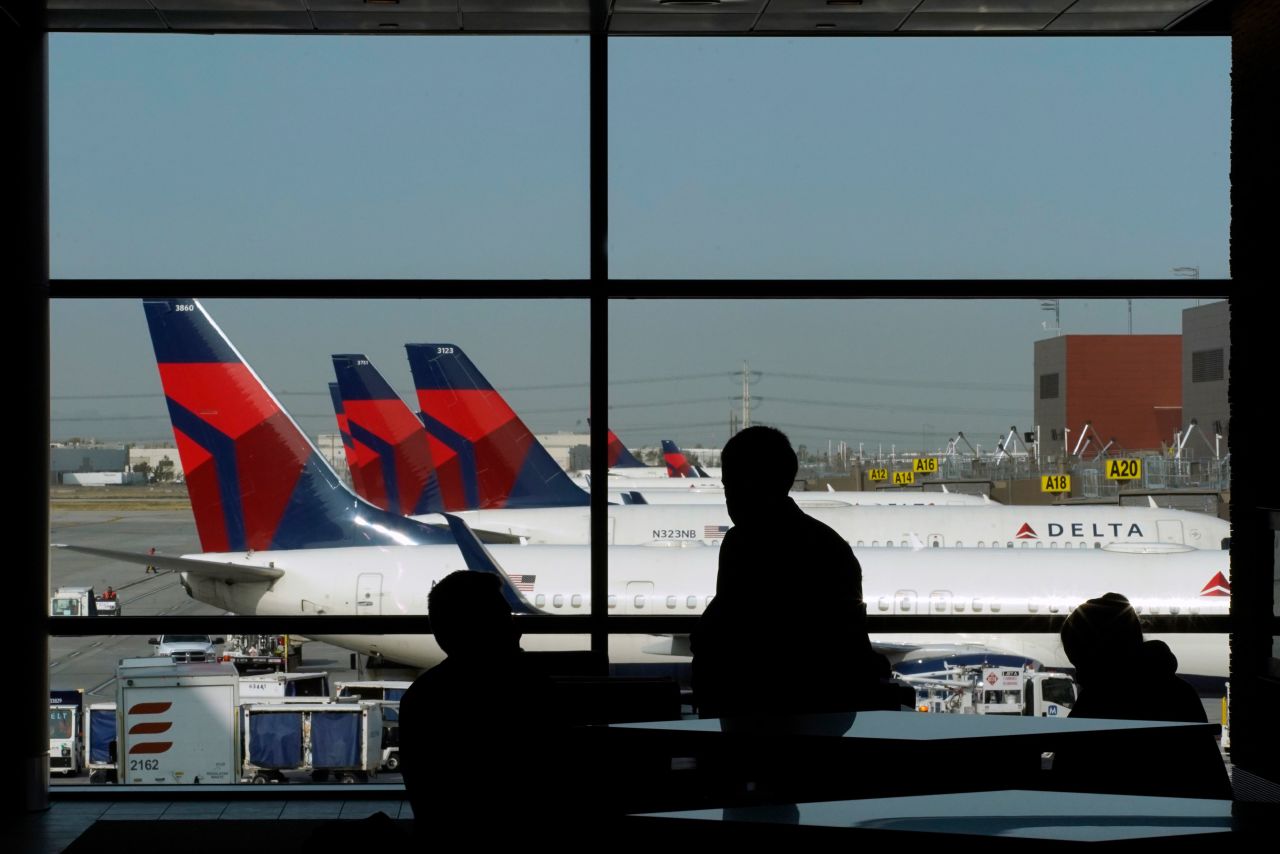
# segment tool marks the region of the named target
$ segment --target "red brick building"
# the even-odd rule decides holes
[[[1160,448],[1162,442],[1170,443],[1181,424],[1182,392],[1182,343],[1180,335],[1066,335],[1035,342],[1034,358],[1035,388],[1034,414],[1043,447],[1049,452],[1064,447],[1064,434],[1068,451],[1072,450],[1087,421],[1103,443],[1114,439],[1117,447],[1128,450]]]

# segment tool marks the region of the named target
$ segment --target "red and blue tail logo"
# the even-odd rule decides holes
[[[486,380],[458,346],[450,344],[408,344],[406,348],[417,393],[421,417],[428,434],[456,455],[460,468],[463,492],[469,509],[513,507],[588,506],[589,496],[569,479],[496,390]]]
[[[630,468],[647,467],[630,452],[612,430],[608,430],[608,468]]]
[[[364,490],[358,466],[357,452],[350,431],[341,396],[341,392],[337,383],[329,383],[329,389],[341,440],[343,444],[344,454],[352,479],[354,489],[357,495],[364,499],[369,500]]]
[[[430,440],[422,424],[366,357],[360,354],[332,356],[354,444],[361,461],[362,498],[392,512],[411,515],[466,509],[459,463],[455,452]],[[439,445],[443,465],[436,465],[434,444]]]
[[[451,542],[452,538],[400,516],[381,511],[358,499],[349,491],[197,302],[188,300],[144,300],[144,306],[202,548],[206,552]]]
[[[683,452],[670,440],[662,440],[662,449],[669,477],[695,478],[700,476],[687,459]]]

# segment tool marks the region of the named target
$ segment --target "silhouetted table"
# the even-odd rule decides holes
[[[706,719],[611,725],[598,746],[627,813],[708,807],[858,799],[1013,789],[1098,792],[1130,795],[1231,798],[1230,783],[1214,738],[1219,726],[1211,724],[873,711],[766,719]],[[1045,754],[1070,755],[1077,770],[1082,757],[1098,757],[1088,777],[1046,770]]]
[[[641,817],[682,822],[738,822],[756,825],[792,825],[799,828],[835,828],[1047,840],[1089,842],[1181,837],[1232,831],[1232,804],[1230,800],[1153,797],[1087,793],[1004,790],[995,791],[802,803],[793,806],[791,811],[772,806],[696,810],[651,814]]]

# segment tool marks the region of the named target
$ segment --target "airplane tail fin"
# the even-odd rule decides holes
[[[661,440],[664,459],[667,467],[669,477],[699,477],[698,473],[688,461],[684,454],[672,440]]]
[[[405,515],[416,515],[464,508],[457,454],[439,445],[445,459],[443,466],[437,466],[435,451],[422,424],[366,357],[361,354],[336,354],[332,359],[352,436],[361,459],[362,497],[379,507]]]
[[[613,432],[608,430],[608,468],[643,468],[647,466],[633,455]]]
[[[590,499],[555,462],[502,397],[483,376],[460,348],[451,344],[407,344],[406,349],[417,392],[421,415],[428,434],[458,456],[467,509],[512,507],[587,506]]]
[[[367,504],[351,493],[198,302],[190,299],[148,299],[143,303],[202,548],[206,552],[454,542],[445,534]]]
[[[347,418],[338,383],[329,383],[328,385],[338,427],[343,446],[344,455],[352,480],[354,490],[359,497],[370,500],[364,489],[360,474],[356,447],[351,436]]]

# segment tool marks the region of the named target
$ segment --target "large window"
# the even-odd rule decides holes
[[[1069,408],[1062,424],[1034,424],[1033,342],[1060,334],[1176,334],[1188,300],[1075,300],[1066,278],[1161,278],[1187,263],[1207,278],[1226,276],[1226,42],[1213,40],[612,40],[606,79],[581,38],[337,39],[57,36],[51,46],[51,247],[55,298],[51,311],[53,541],[163,556],[225,551],[246,565],[267,548],[230,537],[211,546],[194,495],[180,481],[210,447],[173,434],[174,418],[211,422],[227,415],[165,394],[138,297],[201,297],[209,314],[348,488],[393,514],[431,516],[415,498],[450,494],[442,478],[416,492],[386,432],[344,430],[332,408],[333,354],[364,355],[427,435],[419,443],[472,465],[452,494],[472,503],[482,494],[502,399],[547,449],[557,468],[512,474],[502,503],[519,504],[531,482],[557,494],[557,518],[486,506],[465,518],[530,607],[526,649],[607,649],[615,666],[658,665],[686,677],[689,629],[715,593],[716,543],[730,526],[712,485],[685,512],[655,493],[640,524],[621,488],[600,516],[605,430],[614,431],[644,462],[663,466],[665,438],[716,481],[719,448],[742,425],[767,422],[788,431],[801,457],[802,502],[838,526],[855,502],[829,492],[903,495],[894,502],[934,509],[943,491],[1042,507],[1054,499],[1041,476],[1069,476],[1074,497],[1123,500],[1105,472],[1106,459],[1131,450],[1162,485],[1222,486],[1230,473],[1202,442],[1171,458],[1174,401],[1148,402],[1138,439]],[[1053,622],[1089,591],[1054,589],[1071,575],[1069,556],[1105,545],[1060,521],[961,532],[898,523],[886,509],[862,512],[883,522],[846,535],[865,562],[867,599],[877,635],[900,646],[968,632],[968,618],[988,619],[982,638],[1009,637],[1011,614],[1035,624],[1014,646],[1025,658],[1059,665]],[[181,564],[147,568],[59,550],[52,559],[53,587],[115,593],[92,609],[154,619],[155,635],[224,620],[241,653],[250,637],[314,636],[304,670],[412,679],[397,663],[423,665],[425,588],[396,586],[427,571],[353,574],[345,589],[296,594],[286,611],[227,594],[242,578],[183,584]],[[893,583],[891,567],[979,546],[1003,565],[1058,550],[1045,587],[1016,601],[984,590]],[[118,632],[101,616],[91,630],[56,620],[52,685],[113,697],[109,660],[151,652],[150,633]],[[429,412],[405,363],[406,343],[466,351],[487,415]],[[975,300],[981,278],[1054,278],[1054,322],[1033,299]],[[1146,600],[1147,616],[1225,662],[1222,635],[1180,635],[1179,610]],[[1152,527],[1154,542],[1187,546],[1190,528]],[[720,280],[689,300],[670,278]],[[1088,421],[1096,434],[1078,453],[1063,444]],[[597,516],[588,507],[582,470],[593,469]],[[804,608],[780,578],[779,607]],[[453,546],[438,570],[469,566]],[[867,291],[860,279],[916,279]],[[905,474],[926,458],[938,465],[906,483]],[[593,141],[609,172],[591,176]],[[296,571],[262,557],[257,572]],[[678,563],[680,584],[655,578]]]

